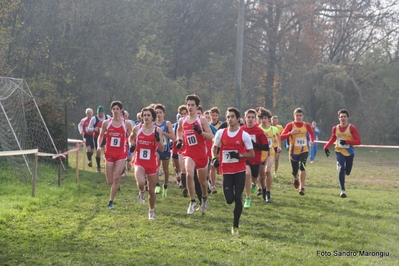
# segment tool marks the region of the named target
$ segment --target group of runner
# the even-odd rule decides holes
[[[108,183],[111,187],[108,209],[114,209],[113,202],[119,188],[120,177],[133,165],[136,180],[139,191],[138,200],[145,203],[145,192],[148,191],[149,210],[148,215],[150,220],[155,220],[155,194],[161,194],[161,187],[159,183],[159,167],[164,174],[164,182],[162,188],[162,197],[167,197],[170,156],[177,176],[177,181],[183,192],[183,196],[190,198],[187,214],[193,214],[197,209],[205,215],[209,204],[208,193],[216,193],[216,173],[223,175],[222,188],[225,199],[228,204],[235,203],[233,226],[231,230],[233,235],[238,234],[239,221],[243,208],[251,208],[251,194],[258,192],[267,203],[271,203],[272,167],[274,162],[274,177],[277,177],[281,147],[281,141],[286,140],[289,144],[289,152],[294,186],[301,196],[305,195],[306,165],[310,147],[314,147],[314,131],[309,123],[303,121],[303,111],[299,107],[293,111],[294,120],[283,127],[279,125],[277,116],[273,116],[270,110],[262,107],[246,110],[243,117],[238,109],[231,107],[227,109],[225,123],[220,122],[220,111],[216,106],[204,112],[200,105],[200,98],[193,94],[186,97],[184,105],[179,106],[175,124],[165,120],[165,107],[161,104],[153,104],[144,108],[138,113],[136,122],[128,119],[129,114],[124,110],[121,101],[113,101],[110,106],[112,117],[105,115],[103,106],[98,106],[96,117],[90,108],[86,109],[86,117],[81,120],[78,127],[86,142],[88,166],[92,167],[92,154],[96,152],[97,172],[101,171],[100,158],[102,146],[104,149],[105,172]],[[349,112],[342,108],[338,113],[340,124],[333,127],[331,138],[324,147],[326,156],[330,155],[328,148],[335,143],[335,148],[341,188],[341,197],[346,197],[345,184],[345,175],[350,175],[354,154],[353,145],[359,145],[361,141],[356,128],[348,123]],[[244,205],[241,198],[245,188],[246,197]],[[196,209],[198,199],[200,205]]]

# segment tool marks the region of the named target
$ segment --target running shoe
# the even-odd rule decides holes
[[[161,176],[163,175],[163,171],[162,168],[159,168],[158,171],[158,175]]]
[[[298,178],[294,178],[294,180],[293,184],[295,189],[298,189],[299,187],[299,179]]]
[[[190,202],[189,206],[187,210],[187,214],[191,214],[190,215],[194,213],[195,211],[195,207],[197,203],[194,201],[195,202],[191,201]],[[202,211],[202,208],[201,209]]]
[[[341,199],[342,198],[346,198],[347,197],[346,192],[345,190],[342,190],[340,194]]]
[[[301,196],[305,195],[305,189],[303,188],[301,188],[299,192],[299,193]]]
[[[88,167],[92,167],[92,161],[90,161],[92,160],[88,161]]]
[[[149,220],[155,220],[155,214],[154,210],[149,210],[148,214]]]
[[[272,201],[271,197],[270,192],[266,192],[265,202],[267,203],[271,203]]]
[[[97,173],[101,173],[101,167],[97,167]]]
[[[203,201],[205,200],[202,200],[201,205],[201,211],[204,215],[208,207],[208,202],[209,204],[208,198],[207,200]]]
[[[262,191],[262,189],[258,189],[257,196],[259,196],[263,194]]]
[[[183,197],[188,197],[188,190],[189,189],[185,188],[183,190]]]
[[[162,197],[165,198],[167,197],[167,189],[163,188],[162,189]]]
[[[113,203],[108,203],[107,207],[108,207],[109,210],[115,210],[114,205],[113,207]]]
[[[145,192],[143,192],[139,191],[138,198],[139,202],[143,204],[145,203],[145,195],[144,197]]]
[[[246,198],[244,205],[244,208],[250,208],[251,200],[251,198]]]
[[[211,194],[216,194],[217,193],[216,186],[212,186],[211,189]]]
[[[155,188],[155,192],[156,194],[160,194],[161,190],[161,188],[158,184]]]
[[[251,189],[251,194],[254,194],[256,191],[256,185],[254,184],[252,184]]]
[[[231,230],[232,235],[239,235],[239,233],[238,228],[234,227],[232,227]]]

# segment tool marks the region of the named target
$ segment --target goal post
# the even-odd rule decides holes
[[[26,82],[22,79],[13,78],[0,76],[0,151],[20,151],[34,149],[38,148],[39,152],[57,154],[58,152],[55,144],[48,129],[41,113],[39,107]],[[15,175],[21,182],[29,182],[33,177],[35,171],[34,166],[35,156],[32,154],[21,154],[19,155],[12,155],[6,156],[8,162],[15,173]],[[52,159],[48,157],[40,157],[39,161],[51,161]]]

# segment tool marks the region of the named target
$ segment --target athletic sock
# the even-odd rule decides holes
[[[186,173],[182,173],[181,176],[181,181],[184,189],[185,187],[186,189]]]
[[[100,157],[96,157],[97,168],[98,167],[100,167]]]
[[[87,157],[89,161],[91,161],[93,153],[91,152],[87,152]]]
[[[167,189],[168,186],[167,185],[163,185],[163,188],[166,189]]]
[[[204,202],[207,201],[207,197],[202,197],[202,201]]]

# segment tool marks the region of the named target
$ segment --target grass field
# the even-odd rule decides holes
[[[273,204],[267,204],[254,194],[251,209],[244,209],[241,219],[239,236],[232,236],[230,232],[233,218],[233,207],[225,203],[220,187],[221,177],[218,177],[218,193],[210,196],[209,210],[204,216],[197,212],[190,216],[186,214],[188,200],[182,197],[181,190],[174,183],[175,178],[172,173],[166,200],[160,197],[156,201],[156,221],[149,221],[147,216],[148,206],[140,204],[137,199],[137,190],[132,171],[122,182],[122,187],[115,200],[116,211],[111,211],[106,208],[109,192],[103,173],[99,174],[89,167],[80,171],[79,182],[75,184],[74,154],[69,159],[68,173],[63,175],[61,186],[57,186],[57,168],[40,165],[36,197],[31,197],[31,184],[20,184],[4,160],[0,160],[0,265],[294,265],[399,265],[399,199],[398,194],[399,180],[398,149],[371,149],[357,148],[353,173],[346,179],[348,198],[339,198],[339,188],[334,157],[327,158],[320,150],[314,164],[308,163],[307,172],[306,196],[301,197],[292,185],[292,179],[286,151],[282,153],[279,175],[274,181],[272,192]]]

